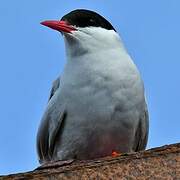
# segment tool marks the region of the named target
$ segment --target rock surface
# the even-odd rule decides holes
[[[136,153],[124,154],[120,155],[116,157],[108,157],[95,160],[87,161],[80,161],[68,162],[64,164],[56,163],[52,163],[45,166],[42,166],[30,172],[16,174],[5,176],[0,176],[0,180],[8,180],[14,179],[12,180],[44,179],[42,180],[51,179],[65,179],[69,180],[71,179],[75,180],[98,179],[110,179],[114,180],[119,179],[125,180],[128,179],[157,179],[180,180],[180,143],[178,143],[148,150]]]

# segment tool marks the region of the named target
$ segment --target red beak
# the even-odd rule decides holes
[[[65,21],[49,20],[51,21],[44,21],[40,23],[45,26],[46,26],[58,31],[68,33],[72,33],[70,32],[78,30],[74,27],[70,25]]]

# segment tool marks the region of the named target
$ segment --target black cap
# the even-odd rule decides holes
[[[112,25],[103,17],[97,13],[89,10],[82,9],[78,9],[73,11],[63,16],[61,20],[67,21],[68,23],[77,27],[100,27],[104,28],[108,30],[112,30],[116,31]]]

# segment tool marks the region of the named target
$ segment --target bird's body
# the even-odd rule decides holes
[[[120,152],[131,152],[145,149],[147,141],[148,129],[148,117],[147,108],[144,96],[144,87],[139,72],[125,49],[119,36],[113,29],[107,29],[100,27],[80,27],[72,33],[64,34],[67,58],[67,62],[61,77],[57,79],[52,89],[52,92],[38,132],[37,141],[37,145],[39,158],[42,163],[53,160],[84,159],[91,159],[110,155],[113,151]]]

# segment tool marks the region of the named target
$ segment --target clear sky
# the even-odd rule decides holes
[[[6,0],[1,0],[0,5],[0,109],[0,174],[6,174],[31,170],[38,166],[35,143],[36,143],[36,134],[39,123],[47,103],[52,81],[61,73],[65,62],[64,44],[61,35],[54,31],[40,25],[41,21],[49,19],[59,19],[65,14],[72,10],[79,8],[84,8],[96,11],[108,19],[121,35],[126,47],[140,71],[145,84],[150,117],[150,130],[148,148],[174,143],[180,141],[180,46],[180,0],[153,0],[149,1],[139,0],[135,1],[129,0],[124,1],[118,0],[61,0],[33,0],[29,1],[19,0],[14,1]]]

